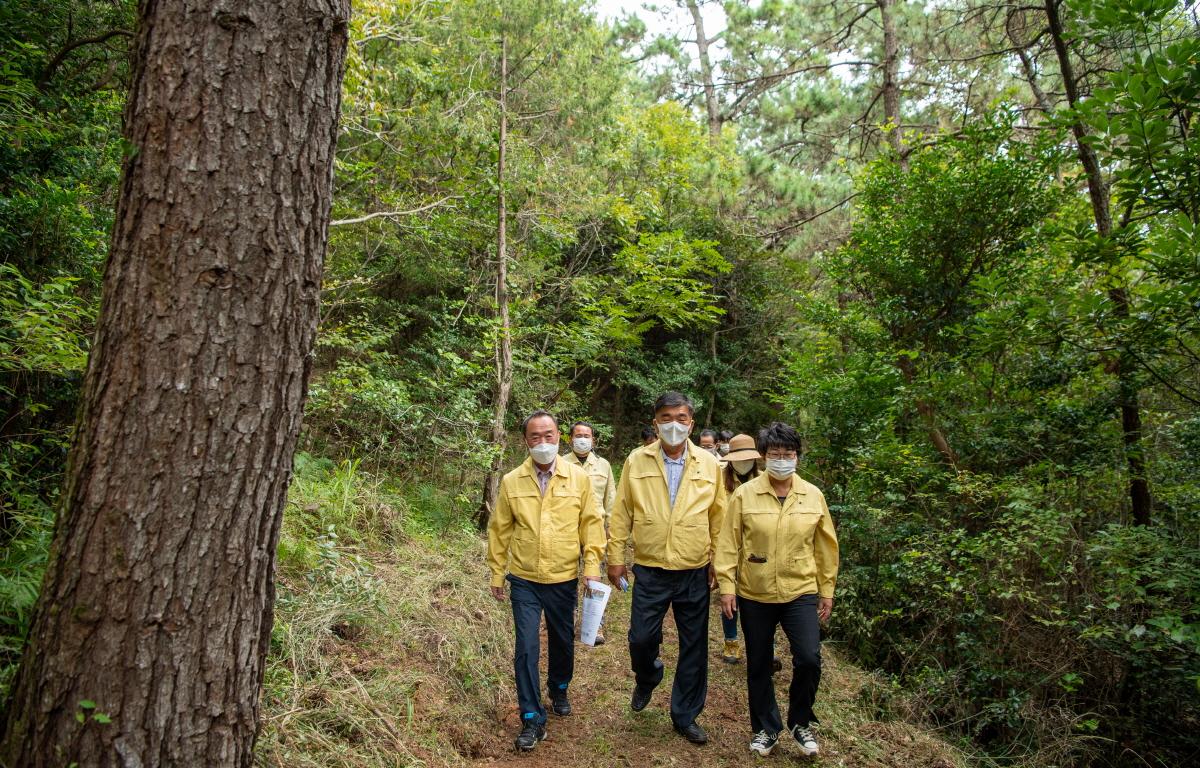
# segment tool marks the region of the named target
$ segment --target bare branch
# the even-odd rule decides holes
[[[342,226],[365,222],[378,218],[393,218],[414,215],[434,208],[452,199],[457,199],[461,196],[450,195],[428,204],[411,210],[401,211],[375,212],[354,218],[335,220],[330,221],[330,226]]]

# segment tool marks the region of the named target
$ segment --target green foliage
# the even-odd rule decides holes
[[[902,126],[882,125],[880,6],[792,0],[727,5],[716,70],[720,131],[709,133],[694,42],[672,35],[650,38],[635,18],[606,28],[574,0],[364,1],[354,5],[319,333],[305,424],[278,550],[280,600],[267,691],[312,726],[310,744],[283,746],[274,723],[277,754],[321,753],[321,733],[369,734],[377,715],[362,708],[346,723],[312,702],[315,695],[358,696],[320,650],[376,630],[411,632],[437,589],[465,595],[472,573],[446,573],[476,541],[464,533],[497,448],[488,437],[500,327],[495,315],[499,39],[509,48],[508,261],[514,384],[508,427],[535,406],[595,422],[610,459],[631,448],[657,394],[675,388],[695,399],[700,423],[748,433],[779,417],[800,425],[806,440],[804,473],[828,493],[844,552],[833,636],[879,674],[890,701],[980,744],[1006,765],[1120,764],[1129,749],[1161,764],[1196,752],[1200,499],[1200,274],[1197,267],[1198,42],[1187,8],[1169,0],[1069,0],[1061,5],[1085,97],[1076,112],[1056,112],[1055,58],[1030,31],[1045,27],[1040,8],[1014,9],[998,30],[976,3],[897,3]],[[133,4],[40,0],[2,6],[0,14],[0,265],[0,692],[11,676],[37,595],[96,308],[123,146],[119,136]],[[1116,360],[1142,400],[1143,444],[1154,492],[1153,528],[1129,528]],[[1111,182],[1115,234],[1098,236],[1065,128],[1079,119]],[[456,694],[471,702],[497,683],[481,649],[455,646],[446,663]],[[411,591],[395,597],[381,591],[378,569],[398,567]],[[417,673],[394,682],[412,707]],[[952,468],[933,435],[942,436],[958,460]],[[440,565],[402,562],[409,549]],[[370,548],[397,554],[369,565]]]

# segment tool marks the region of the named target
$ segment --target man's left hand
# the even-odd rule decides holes
[[[715,568],[711,563],[708,567],[708,586],[710,590],[715,589],[717,585],[717,578]]]
[[[821,623],[827,623],[829,620],[832,612],[833,604],[833,598],[820,597],[818,601],[818,618]]]

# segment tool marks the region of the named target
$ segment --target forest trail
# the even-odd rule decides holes
[[[610,603],[607,622],[609,642],[595,649],[576,643],[575,678],[570,688],[574,713],[565,719],[551,715],[547,739],[530,755],[517,754],[508,746],[518,727],[517,709],[511,706],[494,732],[500,753],[480,758],[474,764],[536,768],[559,766],[725,766],[760,762],[748,751],[750,733],[746,701],[744,664],[730,665],[722,662],[720,621],[715,598],[710,613],[710,671],[707,705],[700,719],[711,739],[706,746],[692,746],[673,732],[668,712],[671,683],[677,652],[675,625],[670,615],[664,625],[665,640],[662,655],[668,673],[649,706],[641,714],[630,711],[628,701],[634,683],[624,636],[628,627],[630,594],[617,594]],[[946,745],[906,724],[879,722],[868,717],[857,700],[867,678],[863,672],[840,660],[830,644],[824,645],[824,669],[817,707],[822,754],[811,759],[802,756],[793,740],[785,737],[768,760],[777,765],[835,766],[890,766],[952,768],[960,763]],[[790,670],[786,646],[780,638],[779,649],[785,660],[785,670],[776,676],[776,688],[784,713]],[[543,629],[541,670],[545,670],[545,634]]]
[[[497,603],[488,593],[483,541],[471,534],[405,536],[385,551],[363,551],[381,607],[379,615],[350,617],[321,613],[322,595],[311,593],[296,603],[308,607],[291,614],[286,596],[276,629],[277,638],[313,633],[311,645],[283,643],[273,651],[258,758],[259,766],[343,766],[350,768],[393,766],[520,766],[524,768],[604,766],[726,766],[755,764],[750,752],[744,664],[726,665],[720,659],[720,625],[715,600],[710,615],[710,674],[707,706],[700,719],[711,740],[705,747],[692,746],[672,731],[667,709],[677,650],[675,626],[669,614],[664,624],[666,676],[646,710],[634,714],[627,706],[633,682],[624,635],[628,628],[630,595],[617,593],[610,602],[605,624],[609,642],[595,649],[577,643],[571,717],[550,717],[547,739],[530,754],[517,754],[512,747],[519,724],[512,672],[512,620],[508,603]],[[842,659],[831,641],[823,647],[824,671],[817,704],[822,755],[811,759],[801,756],[794,742],[784,738],[768,761],[775,765],[832,766],[859,768],[967,768],[968,758],[932,734],[906,722],[877,720],[871,701],[876,685],[871,676]],[[780,643],[786,669],[777,676],[777,693],[783,694],[790,675],[786,646]],[[286,591],[311,588],[284,575],[280,586]],[[543,627],[541,671],[544,676],[546,644]],[[346,602],[344,583],[337,600]]]

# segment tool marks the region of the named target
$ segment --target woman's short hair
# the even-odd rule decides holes
[[[657,434],[654,428],[648,426],[642,428],[641,433],[641,439],[644,441],[650,439],[657,439]]]
[[[773,422],[760,431],[757,438],[757,450],[764,455],[772,448],[786,450],[791,450],[800,453],[802,448],[800,435],[793,427],[781,422]]]

